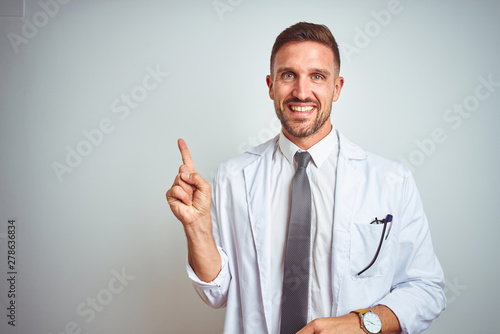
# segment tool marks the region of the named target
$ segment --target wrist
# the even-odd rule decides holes
[[[218,254],[217,248],[212,233],[212,228],[210,220],[204,220],[200,219],[200,220],[191,224],[184,226],[184,230],[187,238],[188,253],[197,257],[208,257],[212,256],[216,253]]]
[[[364,334],[366,333],[363,329],[360,324],[360,319],[358,314],[352,312],[344,316],[349,319],[348,320],[351,325],[350,326],[353,330],[352,334],[353,333],[360,334]]]
[[[379,316],[371,309],[360,309],[351,312],[351,314],[355,314],[358,318],[360,328],[362,329],[364,333],[369,334],[380,334],[382,330],[382,322]]]
[[[210,220],[201,220],[199,221],[195,222],[184,227],[187,239],[188,253],[188,261],[193,270],[200,280],[207,282],[212,281],[217,276],[221,269],[221,258],[214,239],[212,233]]]
[[[211,219],[210,215],[207,216],[203,216],[192,222],[188,224],[183,224],[184,231],[189,240],[190,237],[195,238],[201,238],[213,235],[212,234],[212,226]]]

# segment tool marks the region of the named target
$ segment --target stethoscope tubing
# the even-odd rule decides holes
[[[380,222],[384,225],[379,244],[376,252],[375,255],[369,265],[364,269],[357,273],[358,276],[362,274],[370,268],[371,268],[376,261],[379,255],[383,242],[388,222],[389,223],[391,223],[391,225],[388,233],[386,238],[388,237],[391,229],[392,229],[392,215],[388,214],[385,219],[381,220]],[[379,221],[376,217],[375,219],[372,223],[376,222],[378,223]]]

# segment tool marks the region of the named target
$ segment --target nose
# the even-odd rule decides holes
[[[307,77],[300,77],[299,79],[295,81],[295,86],[293,92],[293,96],[301,100],[305,100],[310,96],[311,92],[310,87],[310,83]]]

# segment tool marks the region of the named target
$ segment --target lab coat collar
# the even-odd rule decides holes
[[[336,131],[339,143],[340,155],[345,158],[349,160],[361,160],[366,159],[367,156],[365,151],[357,145],[351,142],[339,131],[335,130]],[[247,152],[253,154],[258,155],[262,155],[269,151],[273,151],[279,139],[279,135],[278,135],[269,141],[257,146],[247,149]],[[275,145],[270,145],[270,141],[274,142]]]
[[[349,141],[341,132],[337,131],[337,133],[339,140],[340,153],[339,154],[349,160],[362,160],[366,159],[367,155],[365,151],[362,148],[355,144]]]

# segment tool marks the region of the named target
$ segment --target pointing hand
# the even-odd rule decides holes
[[[201,218],[210,220],[211,189],[210,184],[203,179],[200,174],[196,173],[191,155],[187,146],[183,139],[178,139],[178,145],[182,158],[183,164],[180,166],[178,175],[177,175],[171,188],[167,191],[166,195],[167,201],[173,213],[182,223],[185,226],[199,222]]]

